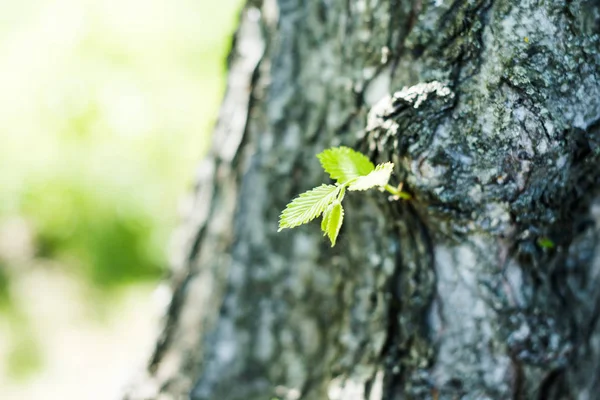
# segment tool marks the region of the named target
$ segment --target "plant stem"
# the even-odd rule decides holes
[[[401,184],[399,187],[394,187],[388,184],[386,184],[383,188],[394,196],[398,198],[401,198],[405,200],[409,200],[412,198],[411,195],[405,192],[402,192],[401,188]]]

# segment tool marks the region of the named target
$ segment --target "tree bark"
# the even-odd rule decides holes
[[[129,389],[126,399],[223,399],[227,400],[304,399],[600,399],[600,229],[600,5],[595,0],[372,0],[348,1],[250,0],[243,11],[230,59],[228,89],[215,131],[212,152],[199,168],[195,194],[178,241],[171,282],[172,294],[161,336],[144,376]],[[314,156],[323,149],[342,144],[366,153],[375,162],[394,161],[396,179],[414,196],[410,201],[395,201],[380,193],[349,193],[344,226],[335,248],[330,248],[316,224],[277,233],[278,214],[293,197],[328,180]]]

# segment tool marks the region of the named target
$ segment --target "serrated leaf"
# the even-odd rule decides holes
[[[385,162],[387,163],[380,164],[370,173],[366,176],[358,177],[353,183],[349,185],[348,190],[353,191],[360,191],[369,189],[375,187],[380,186],[384,186],[388,183],[389,179],[394,167],[394,164],[390,162]]]
[[[333,202],[338,194],[340,187],[333,185],[327,185],[323,185],[301,194],[286,206],[280,216],[278,231],[288,228],[292,228],[309,222],[323,213],[327,206]]]
[[[363,154],[347,147],[342,146],[324,150],[317,156],[324,170],[330,175],[331,179],[335,180],[339,183],[344,183],[352,179],[367,175],[373,171],[375,167],[371,161]]]
[[[332,208],[333,208],[333,204],[330,204],[323,213],[323,215],[321,225],[321,229],[324,234],[323,236],[327,235],[327,227]]]
[[[326,221],[326,233],[332,244],[332,248],[335,244],[343,222],[344,215],[344,211],[341,202],[337,201],[332,204],[331,210],[328,214]]]

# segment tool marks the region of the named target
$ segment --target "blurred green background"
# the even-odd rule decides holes
[[[19,0],[0,3],[0,399],[112,399],[152,344],[156,315],[151,298],[157,283],[167,266],[167,244],[178,219],[178,204],[191,185],[194,168],[207,149],[225,85],[225,61],[241,4],[241,0],[224,0],[216,3],[205,0],[122,0],[118,2],[98,0]]]

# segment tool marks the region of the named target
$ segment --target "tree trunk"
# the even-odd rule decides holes
[[[227,93],[216,128],[212,152],[199,169],[194,199],[179,237],[171,282],[172,296],[160,337],[144,377],[128,391],[127,399],[261,400],[278,399],[600,399],[600,190],[600,5],[595,0],[312,0],[250,0],[243,13],[231,56]],[[323,149],[342,144],[366,153],[375,162],[394,161],[396,178],[414,196],[410,201],[396,201],[377,191],[347,194],[346,220],[335,249],[330,248],[316,223],[277,233],[278,214],[293,197],[328,180],[314,156]]]

